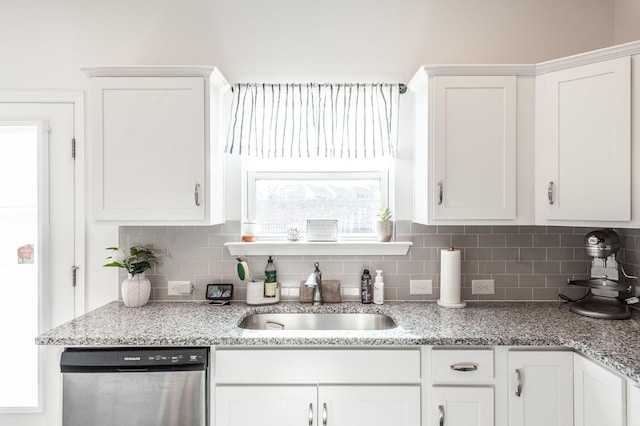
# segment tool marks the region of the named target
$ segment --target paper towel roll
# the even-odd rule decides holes
[[[466,306],[466,302],[461,302],[461,250],[450,248],[441,250],[441,264],[440,287],[440,298],[437,303],[440,306],[452,308],[461,308]]]

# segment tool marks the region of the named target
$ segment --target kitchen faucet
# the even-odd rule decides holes
[[[323,304],[322,291],[322,273],[319,269],[319,263],[315,261],[315,271],[310,274],[305,284],[306,287],[314,288],[313,298],[312,301],[314,306]]]

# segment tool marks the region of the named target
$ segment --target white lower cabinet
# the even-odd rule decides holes
[[[625,390],[626,384],[625,379],[592,361],[576,354],[574,360],[574,398],[575,426],[626,426],[626,394]]]
[[[276,426],[296,426],[310,424],[310,418],[317,424],[315,420],[317,416],[317,386],[218,386],[215,391],[215,407],[214,411],[215,425],[222,426],[247,426],[251,425]]]
[[[573,424],[573,352],[549,351],[511,351],[508,356],[509,372],[509,390],[508,396],[509,426],[567,426]]]
[[[435,386],[432,388],[431,421],[431,425],[444,426],[494,426],[494,391],[493,387],[457,386]]]
[[[627,426],[640,426],[640,385],[629,380],[627,380]]]
[[[219,426],[244,426],[258,425],[268,426],[329,425],[406,426],[420,426],[420,386],[403,386],[311,385],[307,386],[281,385],[279,386],[220,386],[216,388],[215,424]]]
[[[307,425],[336,426],[364,425],[369,426],[421,426],[421,347],[406,349],[319,349],[315,348],[257,349],[215,349],[214,354],[214,375],[212,417],[215,426],[252,426],[256,424],[267,426]]]

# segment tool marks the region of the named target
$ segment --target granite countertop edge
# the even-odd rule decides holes
[[[274,305],[252,306],[239,302],[226,306],[215,306],[202,302],[152,302],[141,308],[127,308],[119,301],[114,301],[38,336],[35,342],[40,345],[81,346],[263,346],[271,345],[312,346],[391,346],[410,345],[461,346],[512,346],[565,347],[582,353],[640,384],[640,312],[634,311],[630,320],[604,320],[585,317],[569,312],[567,305],[551,302],[472,302],[463,309],[443,308],[432,302],[391,302],[384,305],[364,305],[355,301],[314,306],[297,302],[284,302]],[[399,326],[395,329],[375,331],[289,331],[281,330],[265,331],[245,330],[238,327],[239,322],[251,313],[268,313],[277,312],[300,313],[308,312],[381,313],[391,316]]]

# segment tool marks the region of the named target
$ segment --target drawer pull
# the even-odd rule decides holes
[[[439,405],[438,407],[439,413],[439,426],[444,426],[445,416],[444,410],[444,406],[443,405]]]
[[[517,386],[515,394],[518,397],[520,397],[522,393],[522,369],[515,369],[517,381]]]
[[[313,426],[313,417],[314,419],[313,405],[311,402],[309,405],[309,416],[308,418],[309,422],[309,426]]]
[[[437,182],[438,190],[438,205],[442,205],[443,201],[443,184],[442,180],[441,180]]]
[[[199,193],[200,188],[200,184],[196,183],[195,186],[194,192],[195,204],[196,206],[200,206]]]
[[[468,372],[477,371],[478,369],[478,364],[474,363],[456,363],[458,364],[453,364],[450,366],[451,370],[463,372]]]
[[[325,403],[323,403],[323,409],[322,418],[323,426],[327,426],[327,404]]]
[[[553,197],[553,185],[554,185],[553,181],[550,181],[548,185],[547,195],[548,197],[549,204],[552,205],[554,204]]]

